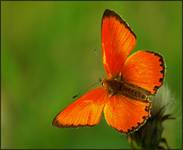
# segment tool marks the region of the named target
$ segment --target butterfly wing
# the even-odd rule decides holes
[[[103,61],[104,67],[108,76],[109,77],[116,76],[121,70],[122,66],[126,59],[129,54],[134,47],[136,43],[136,36],[125,22],[125,21],[121,19],[119,15],[118,15],[113,11],[107,9],[104,13],[102,19],[102,47]]]
[[[138,86],[149,91],[151,95],[152,94],[155,94],[158,88],[162,85],[164,77],[164,72],[165,68],[163,58],[162,56],[156,53],[148,51],[138,51],[129,57],[128,57],[124,65],[124,67],[122,73],[123,78],[128,82]]]
[[[143,125],[147,119],[150,115],[150,111],[151,103],[148,101],[144,101],[136,100],[123,96],[111,96],[107,102],[104,108],[104,115],[106,120],[109,125],[116,129],[120,132],[125,133],[133,132],[134,131]]]
[[[106,94],[104,89],[102,88],[99,88],[92,90],[87,93],[74,102],[58,114],[53,121],[53,123],[52,124],[58,127],[70,127],[87,126],[91,126],[95,125],[99,122],[103,109],[105,102],[105,96]]]

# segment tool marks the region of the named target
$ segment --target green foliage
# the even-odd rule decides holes
[[[176,121],[168,122],[165,126],[165,136],[171,148],[180,148],[182,139],[181,132],[181,102],[182,82],[181,75],[182,70],[181,61],[182,61],[181,32],[182,23],[181,18],[181,2],[105,2],[92,2],[88,1],[84,2],[50,2],[27,2],[19,1],[13,2],[3,1],[1,4],[1,65],[2,69],[1,100],[1,130],[2,148],[130,148],[126,136],[120,134],[107,125],[103,118],[98,126],[92,128],[66,129],[59,129],[51,126],[52,120],[59,111],[64,108],[73,101],[72,97],[79,93],[84,93],[89,85],[96,82],[100,78],[104,76],[104,72],[101,59],[101,18],[103,13],[106,8],[114,10],[127,21],[137,36],[137,46],[134,50],[141,49],[152,50],[162,53],[166,61],[167,69],[165,81],[169,86],[176,99],[175,106],[177,111],[175,113]]]

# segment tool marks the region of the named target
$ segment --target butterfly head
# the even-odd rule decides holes
[[[122,85],[121,87],[122,83],[121,85],[122,79],[121,81],[121,76],[116,76],[116,77],[109,79],[103,79],[101,82],[103,87],[108,91],[109,95],[115,95],[119,93],[120,90],[121,92]]]

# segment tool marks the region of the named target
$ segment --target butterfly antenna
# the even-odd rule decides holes
[[[100,78],[95,82],[90,85],[86,88],[85,87],[85,92],[87,91],[92,87],[93,87],[99,83],[101,83],[102,79],[103,78],[98,77]],[[98,50],[96,49],[98,48],[94,48],[93,50],[92,48],[92,52],[94,52],[95,57],[96,55],[97,62],[96,62],[98,66],[101,62],[99,62],[100,58],[99,60],[99,54],[100,54]],[[83,92],[81,93],[82,92],[79,92],[73,96],[72,95],[72,99],[74,99],[79,98],[82,94],[83,93],[85,93]]]
[[[103,78],[99,78],[98,80],[87,87],[86,87],[84,92],[80,93],[82,92],[78,92],[78,94],[75,94],[73,97],[72,95],[72,99],[80,98],[79,97],[83,94],[81,93],[85,93],[90,89],[100,83],[101,83],[102,79]]]
[[[100,59],[101,61],[101,55],[100,57],[101,53],[100,54],[101,51],[96,48],[94,49],[93,50],[93,51],[97,61],[96,60],[97,65],[100,65],[101,63]]]

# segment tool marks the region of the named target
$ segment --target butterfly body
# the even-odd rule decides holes
[[[148,96],[151,95],[148,91],[142,88],[135,85],[129,83],[124,80],[123,79],[121,76],[119,76],[113,79],[104,79],[102,82],[103,87],[106,89],[111,96],[117,95],[121,95],[129,97],[133,99],[144,100],[148,100]]]
[[[163,83],[165,69],[163,57],[157,53],[144,50],[140,50],[130,55],[130,53],[136,45],[136,35],[119,15],[113,11],[106,9],[102,17],[102,28],[101,32],[102,38],[101,40],[102,44],[102,55],[103,63],[107,78],[102,80],[102,86],[91,90],[80,97],[59,113],[53,120],[52,124],[58,127],[70,127],[93,126],[99,123],[103,111],[103,113],[107,124],[119,131],[123,133],[129,133],[138,130],[146,121],[150,116],[151,105],[150,96],[155,94],[159,88]]]

